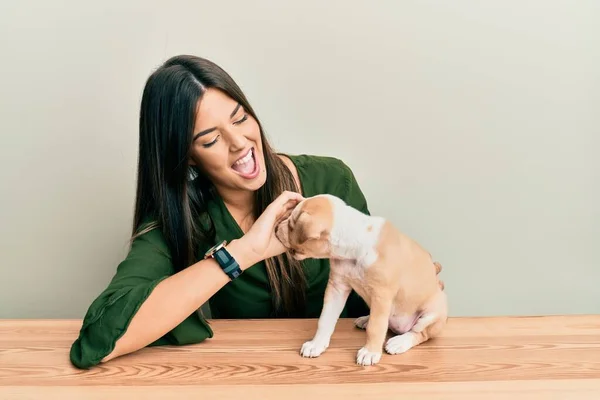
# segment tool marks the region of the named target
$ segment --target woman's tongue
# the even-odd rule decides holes
[[[239,173],[243,175],[251,175],[255,168],[255,164],[254,157],[250,157],[250,160],[247,161],[243,163],[237,163],[232,166],[233,169]]]

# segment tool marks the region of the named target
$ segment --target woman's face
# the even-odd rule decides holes
[[[210,88],[204,94],[198,106],[198,110],[193,133],[190,165],[196,165],[210,179],[220,192],[241,190],[254,191],[261,187],[266,180],[266,171],[259,125],[255,119],[245,111],[241,105],[218,89]]]

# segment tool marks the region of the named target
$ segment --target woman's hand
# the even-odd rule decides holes
[[[293,192],[286,191],[276,198],[264,211],[261,215],[254,223],[247,233],[240,239],[230,244],[235,247],[239,246],[239,251],[242,252],[246,262],[240,264],[243,269],[251,266],[265,259],[282,254],[286,249],[277,238],[275,234],[275,230],[277,225],[303,198],[300,194]]]

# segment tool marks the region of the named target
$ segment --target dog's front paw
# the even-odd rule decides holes
[[[369,315],[365,316],[363,316],[358,318],[354,321],[354,325],[359,328],[362,329],[366,329],[369,319]]]
[[[317,340],[312,340],[304,343],[301,349],[301,355],[304,357],[314,358],[319,356],[326,350],[330,343],[326,342]]]
[[[356,360],[357,364],[365,366],[378,364],[377,363],[380,361],[382,354],[381,352],[374,352],[370,351],[363,347],[358,351]]]

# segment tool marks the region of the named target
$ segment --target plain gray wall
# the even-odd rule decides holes
[[[374,214],[385,215],[426,247],[442,264],[452,315],[520,315],[600,312],[599,280],[600,191],[600,2],[596,1],[328,1],[106,1],[100,2],[3,0],[0,6],[0,185],[0,269],[0,318],[82,317],[90,303],[107,284],[127,250],[134,196],[139,102],[145,78],[167,57],[184,52],[210,58],[229,71],[247,93],[278,150],[340,157],[353,168]]]

